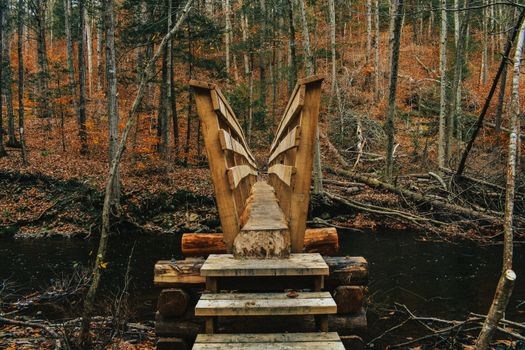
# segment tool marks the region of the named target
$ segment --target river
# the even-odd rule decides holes
[[[433,242],[411,232],[382,232],[352,233],[340,231],[341,255],[362,255],[369,261],[370,269],[369,291],[371,310],[379,306],[392,307],[394,302],[404,304],[418,315],[434,316],[449,319],[464,319],[469,312],[487,313],[499,275],[501,265],[502,245],[484,246],[472,241],[450,242]],[[69,273],[78,265],[88,266],[96,249],[94,240],[46,238],[40,239],[23,239],[1,238],[0,243],[0,281],[8,280],[16,285],[20,294],[43,289],[51,284],[53,280]],[[103,282],[105,292],[111,293],[121,286],[131,250],[134,249],[131,266],[133,305],[140,320],[153,319],[157,291],[153,286],[153,266],[158,259],[182,258],[180,251],[180,236],[141,236],[133,234],[122,234],[111,238],[109,263]],[[525,321],[525,245],[516,245],[514,264],[518,277],[511,302],[508,307],[506,318]],[[370,310],[369,314],[369,337],[384,329],[382,318]]]

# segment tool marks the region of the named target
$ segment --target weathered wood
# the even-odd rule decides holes
[[[238,207],[245,204],[236,202],[236,197],[231,189],[227,174],[228,167],[224,153],[221,147],[220,143],[218,130],[222,128],[219,122],[218,115],[214,109],[213,105],[212,96],[216,96],[215,89],[204,88],[198,83],[194,81],[189,81],[194,90],[198,114],[202,125],[201,129],[207,154],[220,219],[225,241],[228,251],[231,251],[234,239],[240,228],[238,216],[239,209]],[[238,135],[242,136],[242,130]]]
[[[332,293],[333,298],[337,305],[338,314],[343,314],[358,313],[362,309],[363,305],[366,288],[362,286],[337,286]]]
[[[336,305],[329,292],[299,292],[294,294],[294,297],[289,297],[289,293],[247,293],[249,294],[231,293],[203,294],[195,308],[195,316],[255,316],[278,315],[311,315],[334,314],[338,311]]]
[[[290,253],[290,235],[284,214],[280,208],[273,188],[265,182],[259,181],[253,185],[243,213],[241,216],[241,221],[242,227],[234,242],[233,251],[234,257],[239,258],[287,258]]]
[[[243,179],[250,175],[257,176],[257,171],[253,170],[252,166],[246,165],[239,165],[227,169],[227,173],[229,184],[231,190],[235,190],[239,185]]]
[[[165,260],[158,261],[155,265],[154,276],[154,284],[157,286],[173,287],[177,286],[186,285],[204,284],[205,278],[200,275],[200,271],[205,259],[193,258],[187,258],[189,259],[175,261]]]
[[[218,349],[230,349],[235,350],[239,349],[260,350],[271,349],[290,350],[303,349],[344,350],[344,347],[337,333],[295,333],[291,334],[287,333],[279,334],[234,334],[198,335],[193,349],[199,350]]]
[[[329,288],[334,288],[343,285],[362,285],[367,283],[368,279],[368,262],[362,257],[323,257],[330,270],[329,275],[325,279],[325,285]]]
[[[324,261],[320,254],[310,253],[298,253],[290,255],[289,259],[274,259],[270,260],[250,259],[236,259],[230,254],[214,254],[210,255],[202,266],[200,272],[202,276],[224,277],[247,276],[324,276],[328,275],[328,266]]]
[[[298,146],[299,142],[300,132],[300,126],[298,125],[291,130],[283,139],[279,144],[278,142],[277,148],[271,154],[269,158],[268,163],[270,163],[283,153],[293,148]]]
[[[296,172],[296,168],[293,166],[280,164],[277,164],[270,166],[267,173],[276,175],[279,179],[280,180],[288,186],[292,186],[292,180],[293,176]]]
[[[341,335],[348,335],[352,334],[356,330],[363,330],[367,328],[367,324],[366,311],[362,308],[358,313],[354,314],[342,315],[329,315],[329,329],[336,331]]]
[[[282,118],[277,129],[275,137],[272,143],[270,148],[270,152],[273,152],[277,147],[282,135],[288,126],[292,121],[300,113],[305,101],[305,87],[300,84],[297,84],[292,93]]]
[[[227,150],[236,153],[240,155],[251,165],[254,170],[258,168],[255,162],[248,153],[245,147],[230,134],[223,129],[219,129],[219,139],[223,150]]]
[[[174,261],[164,260],[158,261],[155,267],[155,271],[154,282],[156,286],[167,288],[172,287],[193,286],[203,288],[206,278],[200,275],[200,270],[205,261],[205,258],[186,258],[188,259]],[[324,256],[322,261],[324,261],[329,269],[329,275],[325,275],[325,287],[331,290],[342,285],[366,285],[368,280],[368,262],[362,257],[332,257]],[[259,272],[250,272],[249,268],[249,261],[241,261],[244,265],[239,267],[239,271],[235,270],[234,266],[230,266],[227,273],[230,277],[245,276],[257,276]],[[274,271],[278,268],[274,266],[268,271],[263,271],[269,276],[276,276],[282,272]],[[231,259],[231,265],[234,265],[240,261],[234,259],[231,255],[219,254],[216,256],[226,256],[225,260]],[[293,267],[296,254],[292,254],[289,260]],[[303,276],[300,271],[295,271],[297,276]],[[213,267],[211,273],[214,274]]]
[[[169,289],[165,289],[161,291],[158,299],[157,306],[157,310],[165,317],[175,317],[180,316],[184,314],[188,308],[190,301],[190,296],[184,290],[177,288],[171,288]]]
[[[207,256],[210,254],[222,254],[226,253],[226,246],[224,242],[222,233],[183,233],[181,244],[182,254],[186,257]],[[314,252],[329,256],[333,256],[337,254],[339,250],[339,242],[336,228],[330,227],[328,228],[318,228],[306,229],[304,240],[304,253],[310,253]]]

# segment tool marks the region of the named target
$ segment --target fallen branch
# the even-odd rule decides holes
[[[436,199],[432,199],[427,196],[409,190],[403,189],[392,184],[383,182],[375,178],[363,175],[353,172],[329,166],[325,166],[325,168],[337,174],[346,176],[356,181],[362,182],[372,188],[386,190],[394,193],[412,201],[429,205],[439,209],[458,214],[463,216],[472,217],[495,223],[501,223],[503,218],[495,217],[479,211],[440,201]]]

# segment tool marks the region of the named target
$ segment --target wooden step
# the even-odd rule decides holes
[[[195,310],[195,316],[255,316],[278,315],[320,315],[335,314],[337,310],[336,304],[329,292],[291,292],[289,293],[223,293],[203,294],[197,304]]]
[[[320,333],[295,333],[273,334],[217,334],[213,335],[207,334],[199,334],[192,349],[197,350],[216,350],[220,349],[235,350],[247,349],[248,350],[284,349],[291,350],[307,349],[340,350],[344,350],[344,347],[337,333],[333,332],[324,332]]]
[[[202,266],[200,270],[201,275],[207,277],[228,277],[251,276],[327,276],[329,273],[329,268],[320,254],[316,253],[298,253],[292,254],[286,259],[235,259],[232,254],[211,254]]]

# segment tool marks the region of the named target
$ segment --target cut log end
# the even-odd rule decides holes
[[[288,258],[290,255],[290,234],[288,230],[269,230],[267,231],[242,231],[235,237],[233,248],[233,254],[235,258],[258,258],[262,259],[277,258]]]

